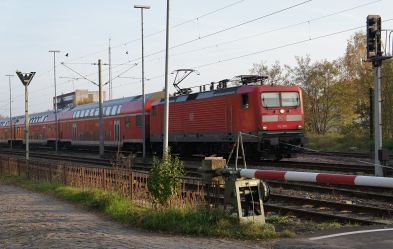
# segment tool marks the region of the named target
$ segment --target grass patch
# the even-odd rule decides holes
[[[313,133],[306,134],[309,138],[309,143],[305,145],[308,148],[320,151],[324,151],[347,152],[356,152],[369,153],[370,149],[374,149],[374,141],[370,140],[368,137],[364,137],[356,136],[350,134],[346,134],[328,133],[324,135],[320,135]],[[354,147],[357,150],[353,150]]]
[[[309,137],[309,143],[305,145],[307,148],[322,151],[347,152],[353,152],[368,153],[372,150],[374,150],[374,140],[370,140],[368,136],[359,136],[351,133],[349,134],[327,133],[323,135],[319,135],[315,133],[309,133],[305,136]],[[393,139],[387,139],[383,138],[383,148],[388,149],[393,154]],[[353,150],[354,147],[357,150]]]
[[[285,237],[295,237],[294,233],[288,230],[284,230],[280,232],[275,231],[275,227],[271,224],[262,225],[253,223],[245,224],[240,224],[236,218],[232,217],[221,209],[210,208],[202,206],[196,208],[188,207],[180,209],[171,207],[160,211],[153,208],[140,207],[134,202],[130,201],[127,197],[114,193],[107,192],[100,189],[84,189],[71,187],[60,184],[30,180],[15,176],[5,175],[0,175],[0,182],[18,186],[35,191],[53,194],[60,198],[86,207],[103,213],[117,221],[123,222],[132,226],[150,230],[181,234],[210,236],[215,237],[226,237],[236,239],[267,239]]]

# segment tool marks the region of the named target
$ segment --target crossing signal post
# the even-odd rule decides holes
[[[27,172],[29,172],[29,125],[28,103],[28,87],[31,81],[35,74],[35,72],[27,73],[22,73],[17,70],[16,73],[19,78],[24,86],[25,86],[25,120],[26,126],[25,124],[26,148],[26,162]]]
[[[381,27],[382,20],[379,15],[367,15],[367,43],[366,45],[367,49],[367,62],[372,62],[374,69],[374,119],[375,139],[374,156],[375,172],[375,176],[385,176],[385,171],[383,165],[387,164],[386,163],[386,158],[387,150],[383,149],[382,144],[382,128],[381,105],[381,71],[382,61],[393,57],[386,54],[386,47],[385,50],[385,55],[382,49],[382,43],[381,39],[382,25]]]
[[[382,56],[382,52],[381,31],[381,17],[378,15],[368,15],[367,18],[367,59],[371,59],[375,57],[380,57]]]

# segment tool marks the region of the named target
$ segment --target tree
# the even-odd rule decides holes
[[[59,104],[58,102],[58,107],[59,109],[63,109],[67,107],[67,105],[64,99],[64,97],[61,97],[60,100]]]
[[[391,59],[389,60],[385,60],[382,65],[381,72],[381,77],[382,75],[381,81],[382,113],[383,135],[386,138],[393,138],[393,112],[392,108],[393,104],[393,60]]]
[[[255,74],[261,76],[268,76],[268,79],[264,82],[268,85],[272,85],[273,84],[278,85],[282,85],[287,84],[286,77],[286,75],[283,75],[283,70],[279,62],[280,61],[275,61],[275,63],[271,66],[266,65],[266,62],[262,61],[259,63],[253,63],[253,68],[249,70],[251,74]]]
[[[295,84],[302,88],[303,93],[305,118],[306,128],[319,134],[324,134],[335,127],[337,128],[340,118],[339,107],[339,101],[337,98],[337,85],[339,72],[338,70],[337,61],[330,62],[326,60],[311,63],[311,59],[308,54],[305,58],[296,56],[297,65],[294,67],[286,66],[289,73],[289,79]]]
[[[346,94],[341,94],[341,100],[347,103],[344,110],[348,114],[348,118],[345,123],[346,125],[353,133],[366,135],[369,131],[370,115],[370,101],[369,96],[370,88],[373,88],[373,73],[372,64],[364,62],[367,58],[366,51],[366,34],[362,31],[357,32],[347,40],[347,45],[345,53],[340,59],[340,77],[342,92]]]

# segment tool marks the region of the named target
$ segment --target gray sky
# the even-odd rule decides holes
[[[65,1],[53,0],[0,0],[0,87],[0,115],[9,116],[9,87],[7,74],[15,74],[16,69],[23,72],[37,72],[29,87],[29,108],[31,113],[52,109],[52,99],[54,95],[53,64],[53,54],[48,50],[61,50],[56,56],[57,88],[58,94],[71,92],[75,89],[99,90],[95,85],[84,79],[72,80],[80,77],[78,73],[98,83],[98,67],[92,64],[101,59],[104,63],[108,63],[109,38],[111,38],[112,62],[113,94],[114,99],[141,94],[141,14],[139,9],[134,9],[134,5],[150,5],[151,9],[144,11],[146,93],[163,90],[164,84],[166,9],[166,1],[149,0],[69,0]],[[333,60],[344,54],[347,41],[356,31],[366,30],[366,18],[368,14],[380,15],[383,21],[382,28],[393,29],[393,0],[374,1],[370,0],[318,0],[274,1],[252,0],[209,1],[205,0],[191,1],[172,0],[170,18],[170,58],[169,71],[184,68],[193,68],[199,71],[200,75],[190,75],[188,79],[181,83],[181,87],[197,86],[243,74],[248,74],[253,64],[262,60],[272,65],[276,59],[282,64],[294,65],[296,56],[305,56],[309,54],[313,60]],[[24,87],[16,76],[11,78],[13,106],[13,115],[24,115]],[[104,83],[108,81],[108,66],[103,66]],[[170,93],[175,91],[172,84],[175,75],[170,75]]]

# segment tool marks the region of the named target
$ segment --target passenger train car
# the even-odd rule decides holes
[[[231,150],[239,132],[241,132],[247,157],[259,158],[280,159],[286,157],[295,157],[299,150],[299,146],[307,142],[304,132],[304,119],[302,95],[301,89],[296,86],[281,86],[249,85],[247,81],[242,80],[244,85],[226,88],[222,85],[217,89],[170,97],[169,112],[169,145],[174,153],[189,154],[226,154]],[[124,150],[141,151],[143,142],[142,111],[142,95],[104,102],[104,139],[105,148],[115,148],[119,146]],[[99,147],[99,120],[98,102],[58,111],[58,147],[72,148]],[[164,131],[164,91],[146,95],[146,124],[147,152],[162,153],[162,147]],[[47,145],[55,147],[55,114],[53,110],[29,115],[29,145]],[[13,144],[21,146],[26,142],[25,131],[25,116],[18,116],[12,118]],[[9,144],[11,139],[9,118],[0,119],[0,143]]]
[[[142,118],[143,114],[142,95],[109,101],[105,101],[103,105],[104,125],[104,141],[105,147],[111,147],[116,148],[119,146],[124,149],[133,150],[141,150],[143,142],[143,135]],[[72,148],[95,147],[99,146],[99,103],[92,103],[58,111],[58,143],[59,147]],[[55,111],[48,111],[40,113],[29,114],[29,144],[33,146],[36,145],[47,145],[55,147]],[[25,130],[25,116],[18,116],[12,118],[13,140],[13,145],[22,145],[26,143]],[[4,144],[9,144],[11,139],[10,130],[9,119],[5,118],[0,120],[0,142]],[[149,117],[150,104],[156,100],[164,97],[164,91],[145,95],[146,103],[146,127],[149,127]],[[146,129],[146,137],[149,137],[149,129]]]

